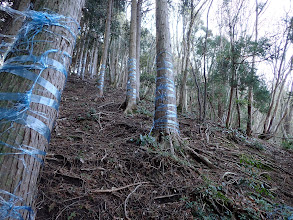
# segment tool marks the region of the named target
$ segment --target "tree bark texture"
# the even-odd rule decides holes
[[[46,1],[38,0],[35,4],[38,10],[49,9],[59,14],[59,15],[30,12],[26,19],[33,28],[24,30],[20,33],[20,37],[6,58],[3,66],[0,71],[0,98],[0,194],[1,198],[0,203],[0,219],[33,219],[31,208],[33,205],[37,179],[41,165],[41,161],[43,157],[50,138],[50,134],[57,116],[59,103],[67,74],[67,70],[71,61],[70,56],[72,55],[75,42],[75,37],[78,31],[78,23],[81,16],[84,1],[64,0],[56,0]],[[71,17],[74,21],[65,17]]]
[[[126,98],[126,108],[125,113],[132,113],[132,112],[136,107],[136,98],[137,92],[136,94],[137,82],[136,64],[137,66],[136,59],[136,46],[137,26],[137,0],[132,0],[131,13],[130,35],[130,46],[129,50],[128,71],[127,91]]]
[[[91,78],[94,78],[95,74],[96,76],[97,66],[98,58],[99,44],[100,44],[97,40],[94,46],[94,48],[95,52],[94,50],[93,65],[91,71]]]
[[[136,65],[137,83],[136,93],[137,101],[141,100],[140,99],[140,58],[141,42],[140,44],[141,38],[141,25],[142,11],[141,6],[142,8],[142,0],[138,0],[137,5],[137,29],[136,46],[136,55],[137,67]]]
[[[157,67],[156,90],[155,109],[154,128],[154,132],[166,134],[173,134],[177,135],[179,131],[179,126],[177,117],[176,96],[176,90],[174,80],[173,66],[172,62],[170,30],[169,28],[168,11],[168,5],[167,0],[156,0],[156,19],[157,55],[157,59],[156,63]]]
[[[110,35],[111,27],[111,22],[112,10],[113,0],[108,0],[108,6],[107,15],[105,32],[104,37],[104,41],[102,55],[99,69],[98,82],[98,97],[102,97],[103,95],[104,87],[105,75],[107,56],[108,52]]]

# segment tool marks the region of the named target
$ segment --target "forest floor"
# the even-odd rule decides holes
[[[36,220],[120,219],[224,219],[293,219],[293,152],[255,138],[249,138],[239,131],[226,129],[218,124],[210,123],[200,124],[190,115],[179,115],[181,136],[184,144],[176,147],[176,151],[185,156],[174,158],[168,149],[163,149],[148,135],[152,127],[153,102],[141,100],[134,115],[125,115],[119,107],[125,99],[124,91],[111,88],[106,89],[104,98],[95,101],[96,88],[94,82],[80,80],[70,76],[63,94],[60,111],[44,163],[39,182],[36,204],[37,210]]]

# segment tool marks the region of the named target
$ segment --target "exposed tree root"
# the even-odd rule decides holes
[[[199,163],[202,163],[208,167],[212,169],[216,169],[216,166],[206,157],[196,152],[195,150],[188,146],[188,144],[183,142],[182,138],[177,134],[169,134],[165,136],[163,134],[159,134],[155,136],[158,143],[160,143],[162,147],[162,149],[171,151],[170,152],[170,153],[175,160],[183,160],[191,164],[189,160],[190,160],[190,157]]]

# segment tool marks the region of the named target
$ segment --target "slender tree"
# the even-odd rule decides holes
[[[190,10],[190,20],[187,32],[186,38],[185,40],[185,35],[183,39],[184,50],[183,48],[184,54],[184,55],[182,59],[182,67],[183,77],[181,82],[179,94],[179,98],[178,111],[182,112],[183,111],[187,109],[186,103],[187,95],[186,86],[188,73],[188,69],[190,62],[191,37],[192,35],[194,25],[197,17],[199,13],[203,7],[208,1],[205,1],[202,3],[197,11],[194,11],[195,6],[194,5],[194,1],[191,1]]]
[[[102,97],[103,95],[104,88],[105,74],[106,65],[107,57],[108,52],[110,35],[111,27],[111,18],[112,14],[113,0],[108,0],[108,4],[107,15],[105,32],[104,37],[103,50],[99,68],[98,83],[98,97]]]
[[[141,100],[140,99],[140,92],[139,94],[140,88],[140,60],[141,42],[141,27],[142,9],[142,0],[138,0],[137,5],[137,28],[136,45],[136,56],[137,64],[136,68],[137,78],[137,86],[136,91],[137,95],[137,101]]]
[[[54,11],[59,14],[46,13],[30,11],[24,13],[26,16],[26,25],[19,34],[17,40],[5,59],[5,62],[0,72],[0,98],[0,202],[0,219],[33,219],[31,206],[35,197],[36,183],[41,165],[40,161],[45,153],[44,152],[50,138],[50,133],[57,115],[60,98],[65,82],[67,74],[67,70],[70,64],[70,56],[72,55],[79,22],[84,4],[83,0],[78,1],[72,0],[63,1],[57,0],[48,1],[36,0],[35,7],[40,10],[47,9]]]
[[[136,58],[136,46],[137,26],[137,0],[132,0],[131,10],[131,14],[130,35],[130,40],[129,53],[128,68],[128,72],[127,91],[125,104],[126,106],[125,113],[132,113],[132,112],[136,107],[136,99],[137,95],[136,91],[137,87],[137,80],[136,67],[137,63]]]

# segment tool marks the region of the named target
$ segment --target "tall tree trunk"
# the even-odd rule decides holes
[[[140,63],[140,58],[141,42],[140,44],[141,38],[141,26],[142,8],[141,10],[142,4],[142,0],[138,0],[137,5],[137,28],[136,45],[136,61],[137,59],[136,72],[137,76],[136,79],[137,81],[136,96],[138,102],[140,99]]]
[[[87,60],[88,54],[89,48],[88,50],[89,42],[89,36],[87,36],[87,41],[85,45],[84,51],[83,55],[84,53],[84,56],[82,61],[83,65],[82,63],[81,79],[84,80],[86,72],[87,72]]]
[[[81,52],[79,58],[79,63],[77,71],[77,76],[81,77],[83,68],[83,61],[84,53],[86,42],[86,38],[82,40],[82,47]]]
[[[237,128],[240,129],[241,127],[241,114],[239,100],[239,96],[238,89],[236,86],[236,95],[235,93],[236,97],[236,101],[237,100],[236,104],[237,116]]]
[[[136,55],[136,45],[137,27],[137,23],[136,25],[137,19],[137,2],[136,0],[132,0],[131,13],[130,35],[130,46],[129,51],[128,70],[128,74],[127,89],[126,100],[125,102],[126,106],[125,113],[132,113],[132,112],[136,107],[136,100],[137,92],[136,94],[137,83],[136,64],[137,66]]]
[[[98,59],[98,55],[99,45],[100,45],[98,41],[99,40],[97,40],[94,46],[95,49],[93,61],[93,65],[91,71],[91,78],[94,78],[95,74],[96,76],[97,67]]]
[[[211,0],[211,2],[208,9],[206,21],[207,21],[207,28],[205,37],[204,54],[204,69],[203,73],[204,79],[204,87],[203,104],[203,116],[202,120],[204,121],[206,120],[207,104],[207,70],[206,72],[207,62],[206,56],[207,50],[207,42],[208,38],[209,24],[209,14],[213,1],[214,0]]]
[[[279,108],[279,103],[280,103],[283,91],[286,81],[287,78],[291,72],[292,71],[288,71],[288,72],[285,76],[282,83],[281,84],[280,90],[278,94],[278,96],[276,100],[276,102],[273,113],[272,112],[271,116],[268,126],[267,131],[266,133],[270,134],[272,129],[272,126],[276,116],[278,108]]]
[[[229,100],[228,111],[226,121],[226,126],[228,129],[230,125],[230,121],[232,113],[233,100],[235,87],[237,86],[236,83],[236,69],[235,56],[234,39],[234,30],[231,30],[230,33],[231,33],[230,38],[230,47],[231,67],[231,78],[230,87],[231,85],[230,92]]]
[[[90,52],[90,58],[89,63],[88,74],[90,78],[91,76],[92,70],[94,62],[94,56],[96,41],[94,38]]]
[[[271,120],[269,119],[272,117],[271,115],[274,108],[275,107],[276,109],[277,104],[276,105],[275,104],[275,100],[278,89],[281,83],[282,77],[283,66],[285,61],[286,53],[289,42],[289,40],[288,36],[287,36],[280,64],[278,70],[277,78],[273,89],[271,101],[264,123],[263,128],[263,134],[260,135],[265,138],[265,136],[270,136],[269,133],[269,125]],[[277,102],[278,103],[279,102],[277,98]]]
[[[253,87],[250,85],[248,88],[248,104],[247,108],[248,114],[247,123],[247,127],[246,132],[247,136],[251,136],[252,134],[252,112],[253,94]],[[259,13],[258,0],[255,0],[256,5],[255,14],[256,18],[255,25],[255,43],[257,43],[258,39],[258,21]],[[251,78],[252,78],[255,67],[256,50],[255,48],[253,55],[251,73]]]
[[[191,4],[190,21],[186,38],[186,45],[183,47],[185,48],[184,52],[185,52],[182,63],[182,67],[183,77],[181,83],[179,94],[179,98],[178,111],[182,112],[185,111],[187,107],[185,102],[187,94],[186,87],[188,72],[188,66],[190,63],[189,59],[190,55],[190,51],[191,37],[192,32],[196,17],[204,5],[205,5],[207,1],[204,1],[197,11],[195,13],[194,11],[193,0]],[[183,44],[185,44],[185,40],[183,37]]]
[[[189,57],[190,51],[190,39],[193,27],[197,13],[194,13],[194,11],[193,2],[192,2],[190,18],[190,21],[187,33],[186,40],[186,45],[185,43],[185,39],[183,39],[183,44],[185,44],[184,49],[185,47],[185,52],[184,56],[182,60],[182,67],[183,77],[181,83],[179,94],[179,100],[178,109],[181,113],[182,112],[186,110],[186,107],[185,102],[187,93],[186,88],[187,79],[188,73]],[[186,28],[184,27],[183,27],[184,29]]]
[[[30,28],[23,29],[14,45],[14,49],[20,49],[27,45],[29,53],[9,53],[1,70],[0,75],[0,98],[0,184],[1,208],[0,219],[33,219],[31,210],[34,202],[36,188],[36,184],[44,152],[50,138],[50,133],[57,115],[60,98],[65,82],[67,74],[66,71],[70,64],[70,56],[72,55],[75,41],[74,35],[78,32],[78,24],[72,20],[64,18],[58,15],[28,11],[26,14],[28,17],[27,22],[30,23]],[[35,4],[41,10],[45,8],[65,16],[69,16],[78,22],[81,17],[82,9],[85,1],[65,0],[55,0],[47,1],[37,0]],[[32,35],[35,40],[32,45]],[[63,28],[67,26],[71,30]],[[39,31],[38,35],[35,31]]]
[[[171,135],[178,135],[179,129],[178,121],[177,117],[176,98],[176,90],[174,82],[174,77],[172,59],[172,53],[170,33],[168,15],[168,5],[167,0],[156,0],[156,25],[157,49],[156,47],[157,55],[157,68],[156,93],[155,106],[154,127],[154,131],[158,134]]]
[[[202,109],[201,96],[201,92],[199,84],[197,80],[196,74],[194,69],[192,66],[192,72],[195,80],[195,84],[197,89],[197,98],[198,112],[199,114],[198,119],[201,120],[202,118]],[[197,67],[197,71],[198,73],[198,69]]]
[[[104,37],[104,41],[102,55],[99,69],[98,84],[98,89],[97,93],[98,97],[102,97],[103,95],[104,89],[105,73],[107,57],[108,52],[110,35],[111,27],[111,20],[112,12],[113,0],[108,0],[108,4],[107,15],[105,32]]]

